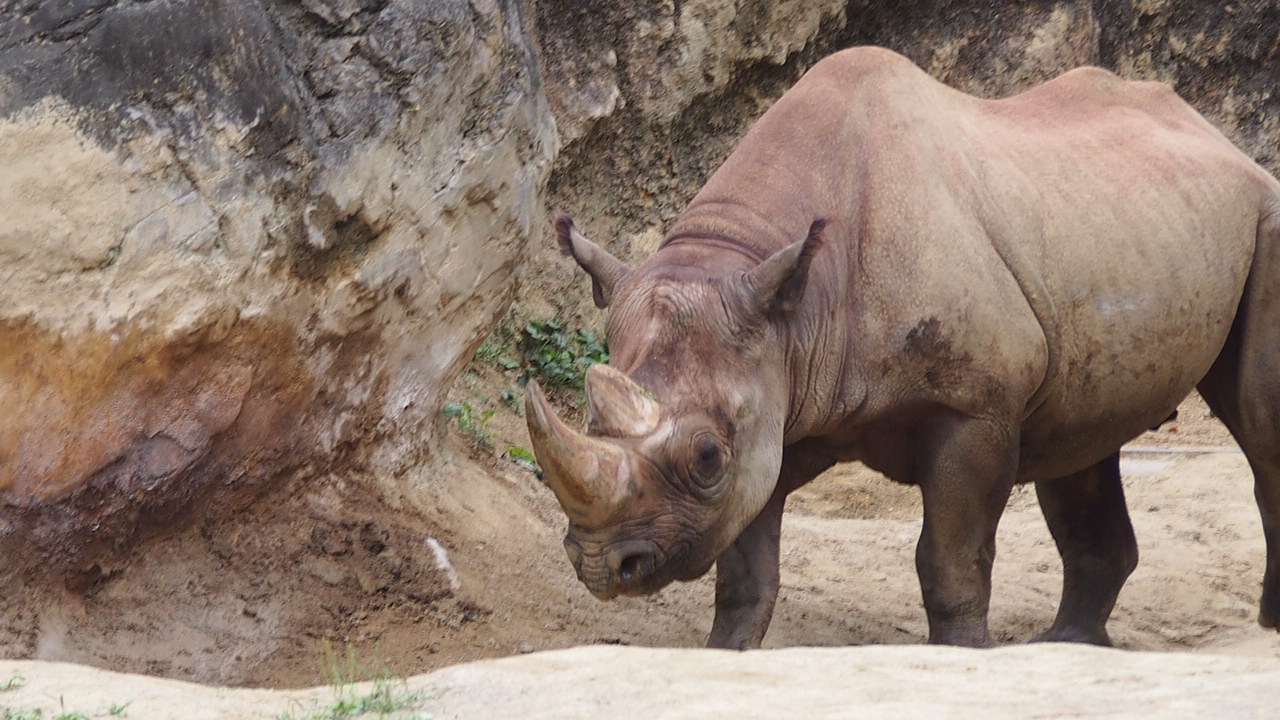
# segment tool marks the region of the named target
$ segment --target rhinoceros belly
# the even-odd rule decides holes
[[[1242,229],[1234,242],[1228,237],[1218,262],[1189,262],[1180,267],[1171,259],[1150,260],[1150,251],[1113,259],[1116,264],[1074,283],[1059,283],[1072,291],[1057,298],[1056,361],[1044,402],[1027,417],[1022,427],[1020,480],[1031,481],[1063,476],[1100,461],[1130,439],[1165,420],[1208,371],[1221,350],[1230,331],[1244,283],[1252,236]]]

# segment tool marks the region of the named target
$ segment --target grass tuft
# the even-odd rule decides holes
[[[357,678],[369,676],[358,663],[354,649],[349,649],[344,660],[340,661],[330,647],[326,646],[335,698],[327,705],[306,710],[291,710],[277,716],[275,720],[352,720],[360,718],[376,718],[380,720],[431,720],[431,714],[422,710],[419,706],[430,695],[409,690],[404,680],[393,680],[385,673],[374,680],[366,692],[361,692],[356,688]]]

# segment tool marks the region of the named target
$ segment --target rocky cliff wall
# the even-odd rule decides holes
[[[1280,4],[1272,0],[1219,3],[1190,0],[1072,0],[996,3],[937,0],[890,2],[854,1],[837,3],[737,2],[643,3],[644,10],[608,5],[590,12],[564,13],[559,4],[540,4],[537,12],[541,51],[548,78],[548,93],[564,142],[549,183],[548,204],[578,214],[579,225],[620,253],[646,256],[660,238],[660,228],[671,221],[754,119],[813,63],[830,52],[854,45],[881,45],[902,53],[942,81],[976,95],[998,97],[1016,93],[1082,64],[1102,65],[1128,78],[1166,81],[1273,173],[1280,165]]]
[[[543,224],[543,190],[557,138],[523,7],[514,3],[449,0],[311,0],[279,3],[250,0],[0,2],[0,371],[0,570],[33,565],[91,575],[139,538],[189,517],[237,507],[275,484],[319,481],[332,472],[359,471],[387,480],[428,458],[444,389],[509,300],[528,240]]]

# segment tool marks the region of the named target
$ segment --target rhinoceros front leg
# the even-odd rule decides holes
[[[707,646],[711,648],[745,650],[759,647],[770,623],[779,587],[779,563],[780,529],[786,493],[780,489],[776,492],[764,509],[731,546],[716,560],[715,613],[713,626]]]
[[[996,529],[1016,476],[1017,444],[1012,432],[998,423],[967,419],[946,418],[930,423],[917,434],[917,464],[912,475],[922,491],[924,520],[915,558],[929,625],[929,643],[981,647],[992,645],[987,622]]]
[[[1083,642],[1107,646],[1111,644],[1105,626],[1122,586],[1138,563],[1138,548],[1126,506],[1119,469],[1119,454],[1115,453],[1100,463],[1068,477],[1036,483],[1037,496],[1045,518],[1063,560],[1064,578],[1061,602],[1054,624],[1036,640],[1041,641]]]
[[[760,647],[771,620],[779,587],[780,528],[786,498],[790,493],[806,484],[834,465],[835,459],[820,441],[803,441],[785,449],[780,474],[771,499],[756,518],[717,560],[715,611],[713,626],[707,646],[711,648],[746,650]]]

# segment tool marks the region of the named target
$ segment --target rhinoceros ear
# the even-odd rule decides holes
[[[826,218],[813,221],[805,240],[793,244],[777,252],[747,273],[747,283],[761,305],[761,309],[767,312],[771,310],[790,311],[798,305],[804,293],[809,266],[813,255],[822,244],[822,233],[827,223]]]
[[[557,218],[555,225],[559,243],[562,253],[574,259],[593,279],[593,298],[597,307],[603,309],[611,303],[615,287],[631,273],[631,268],[598,245],[586,238],[576,227],[571,217],[567,215],[562,215]]]

